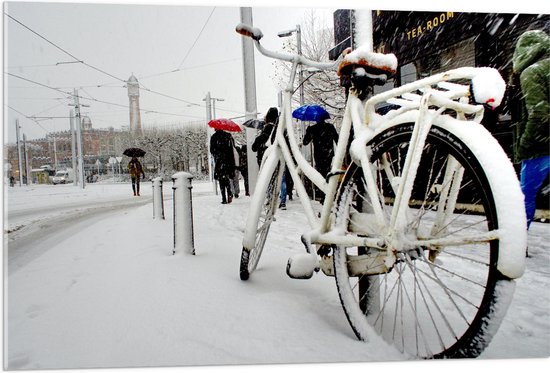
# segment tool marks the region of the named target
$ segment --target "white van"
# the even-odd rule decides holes
[[[58,170],[52,178],[52,182],[54,185],[59,184],[64,184],[69,183],[74,181],[74,171],[70,168],[63,170]]]

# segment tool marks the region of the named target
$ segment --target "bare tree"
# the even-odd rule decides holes
[[[305,103],[316,104],[320,104],[326,108],[337,122],[342,117],[345,104],[345,97],[343,88],[339,85],[339,78],[335,71],[323,71],[311,72],[306,69],[303,74],[304,82],[303,80]],[[316,61],[328,61],[328,51],[334,46],[333,29],[322,23],[315,10],[306,12],[301,25],[302,34],[301,38],[302,54],[309,59]],[[290,72],[290,64],[279,61],[275,61],[276,70],[275,77],[280,83],[281,88],[288,79]],[[290,53],[297,53],[297,45],[295,39],[290,39],[284,43],[283,49]],[[299,102],[299,96],[294,94],[293,99],[295,103]],[[300,82],[296,81],[295,91],[298,91]]]

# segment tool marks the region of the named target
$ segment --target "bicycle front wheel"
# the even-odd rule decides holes
[[[498,271],[499,241],[491,238],[483,239],[474,237],[490,237],[490,232],[498,228],[498,218],[492,191],[486,175],[475,155],[461,139],[451,133],[434,126],[429,133],[408,206],[406,227],[402,237],[417,244],[394,251],[394,262],[389,262],[388,249],[369,247],[337,247],[334,251],[334,269],[339,295],[348,320],[358,338],[365,339],[373,330],[402,352],[421,358],[458,358],[478,356],[488,344],[496,331],[509,304],[515,285]],[[414,124],[402,124],[389,129],[374,138],[371,143],[371,156],[378,194],[388,222],[391,214]],[[379,242],[388,242],[382,230],[375,227],[362,169],[353,164],[346,174],[338,196],[335,223],[350,234],[368,237],[380,237]],[[428,240],[448,238],[451,244],[434,246]],[[359,268],[355,263],[366,258],[362,263],[373,263],[381,268]]]
[[[253,223],[253,225],[248,224],[247,229],[251,232],[245,232],[245,236],[253,234],[253,242],[243,245],[240,264],[240,276],[241,280],[247,280],[252,272],[256,269],[260,258],[264,248],[268,233],[276,211],[282,175],[281,172],[282,168],[279,162],[271,173],[269,181],[262,189],[260,184],[257,184],[261,187],[254,192],[264,197],[261,201],[250,207],[249,218],[249,223]],[[265,167],[270,167],[267,163]]]

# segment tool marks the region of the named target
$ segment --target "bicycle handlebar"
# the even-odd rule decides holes
[[[323,70],[327,70],[336,69],[340,60],[340,59],[333,62],[320,62],[311,60],[306,58],[302,55],[294,54],[289,54],[272,51],[265,48],[261,45],[260,40],[263,36],[263,32],[259,29],[246,24],[241,23],[236,26],[236,32],[244,36],[252,38],[258,51],[262,54],[268,57],[280,60],[304,65],[317,68]]]

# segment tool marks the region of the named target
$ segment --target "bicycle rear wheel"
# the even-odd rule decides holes
[[[334,251],[335,276],[341,302],[349,322],[358,338],[364,340],[373,330],[402,352],[421,358],[461,358],[478,356],[488,344],[496,331],[508,307],[515,285],[498,271],[499,240],[474,240],[437,248],[428,244],[407,248],[397,253],[395,264],[374,259],[374,263],[388,265],[385,269],[371,271],[351,269],[351,261],[367,257],[387,258],[387,251],[369,247],[337,247]],[[498,228],[498,218],[491,186],[484,171],[473,153],[463,141],[449,132],[434,126],[428,135],[422,159],[409,203],[406,231],[401,233],[409,239],[424,240],[435,238],[475,237]],[[371,141],[372,150],[371,163],[375,165],[376,185],[388,221],[392,210],[396,187],[400,180],[414,124],[402,124],[385,131]],[[346,175],[339,192],[335,224],[351,234],[380,238],[381,243],[386,238],[381,231],[373,227],[370,205],[361,168],[352,164]]]
[[[254,192],[264,196],[262,204],[250,207],[249,219],[255,220],[255,237],[253,245],[243,245],[240,263],[240,276],[241,280],[247,280],[252,272],[256,269],[265,245],[266,239],[272,222],[273,222],[278,200],[282,176],[280,172],[282,168],[279,162],[272,173],[269,181],[265,186],[263,190],[257,190]],[[257,212],[251,209],[257,209]]]

